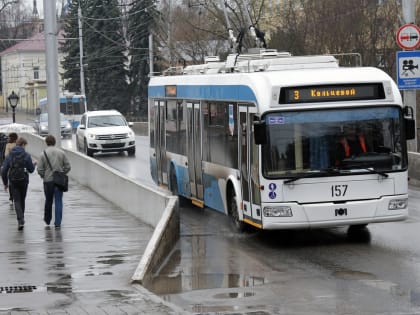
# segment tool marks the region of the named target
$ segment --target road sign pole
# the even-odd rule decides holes
[[[416,95],[416,90],[403,90],[404,106],[409,106],[413,108],[414,117],[415,123],[416,128],[415,139],[408,141],[408,150],[413,152],[417,152],[417,116]],[[415,1],[409,0],[403,0],[402,3],[403,18],[405,23],[415,23],[415,14],[414,16],[415,8]]]

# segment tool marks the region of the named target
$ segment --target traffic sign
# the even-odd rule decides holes
[[[417,48],[420,44],[420,29],[417,25],[413,24],[405,24],[399,28],[396,34],[397,45],[398,44],[401,48],[408,50],[413,50]]]
[[[420,51],[397,51],[397,66],[398,88],[404,90],[409,90],[420,89],[420,73],[419,69],[420,59]]]

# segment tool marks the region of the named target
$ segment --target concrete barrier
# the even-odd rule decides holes
[[[408,168],[409,184],[415,186],[420,187],[420,153],[413,152],[409,152],[408,155],[409,166]]]
[[[143,185],[136,181],[126,177],[125,175],[101,162],[78,152],[64,149],[65,152],[71,164],[72,168],[69,175],[72,179],[96,192],[107,200],[133,215],[143,222],[152,226],[155,228],[153,235],[147,246],[146,250],[132,278],[133,282],[144,284],[145,280],[149,278],[149,274],[154,271],[154,266],[161,263],[179,239],[179,215],[177,203],[177,197],[173,196]],[[31,154],[35,159],[39,158],[46,146],[44,139],[37,135],[25,133],[24,137],[28,140],[27,152]]]
[[[132,128],[136,135],[148,136],[148,122],[134,122]]]

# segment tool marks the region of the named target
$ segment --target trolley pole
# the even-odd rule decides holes
[[[59,80],[58,73],[58,60],[57,37],[58,29],[57,31],[56,10],[56,1],[44,0],[44,14],[45,34],[46,56],[47,92],[48,105],[48,119],[49,133],[55,137],[57,146],[61,148],[60,112],[59,105],[59,88],[58,84]]]
[[[408,150],[413,152],[417,152],[417,118],[416,97],[416,90],[403,90],[404,105],[413,108],[414,117],[416,128],[415,139],[408,141]],[[411,23],[415,24],[415,1],[411,0],[402,0],[402,5],[403,19],[406,24]]]

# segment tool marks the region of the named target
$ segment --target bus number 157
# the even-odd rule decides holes
[[[348,185],[332,185],[331,188],[331,196],[334,197],[344,197],[347,191]]]

